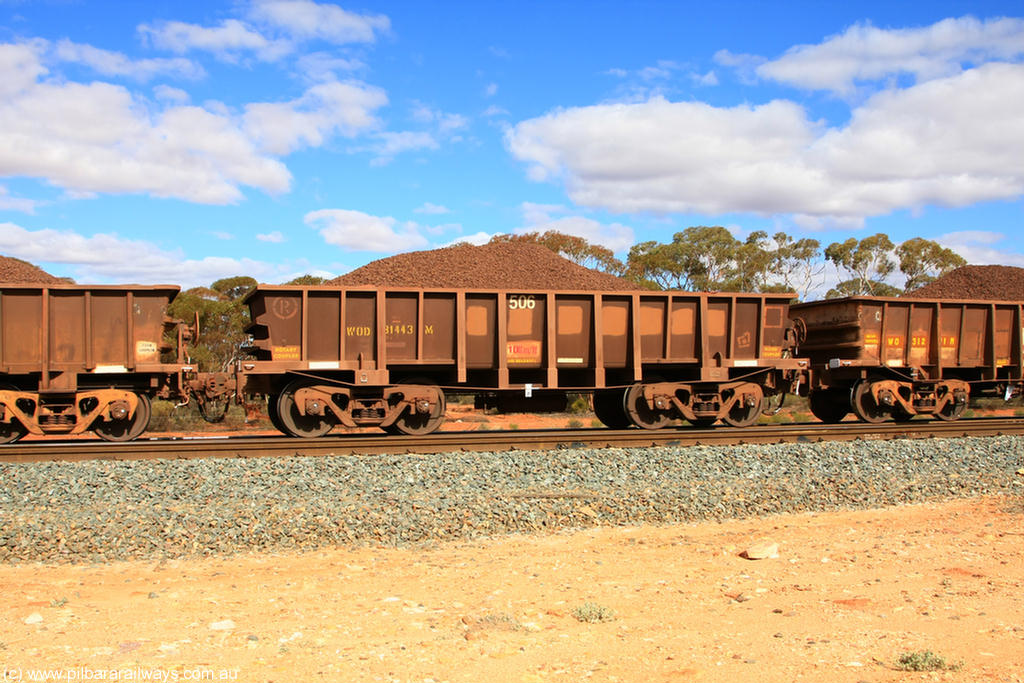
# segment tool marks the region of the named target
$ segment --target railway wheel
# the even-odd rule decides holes
[[[625,413],[635,426],[645,429],[660,429],[668,423],[670,418],[667,412],[650,408],[643,394],[644,384],[637,383],[631,386],[625,393],[623,404]]]
[[[280,423],[280,428],[284,433],[303,438],[316,438],[324,435],[333,427],[333,423],[326,415],[302,414],[296,404],[294,396],[296,391],[312,384],[309,380],[293,380],[282,391],[278,397],[276,406],[277,418]]]
[[[809,407],[812,414],[820,421],[831,424],[838,423],[850,413],[850,405],[845,391],[829,390],[816,390],[811,392],[809,396]]]
[[[624,392],[620,390],[603,390],[593,392],[593,407],[596,418],[607,427],[613,429],[625,429],[633,424],[624,409]]]
[[[17,418],[11,417],[10,422],[0,422],[0,444],[12,443],[23,437],[28,431]],[[18,391],[16,388],[10,385],[0,385],[0,390]]]
[[[431,385],[423,380],[411,380],[403,383],[428,386],[436,390],[439,399],[429,412],[421,412],[413,410],[411,406],[406,409],[386,431],[393,433],[418,436],[428,434],[437,430],[444,421],[446,412],[446,399],[443,391],[435,385]]]
[[[147,429],[152,414],[150,400],[145,394],[137,394],[138,402],[134,415],[122,419],[106,420],[98,420],[93,423],[92,430],[103,440],[116,442],[131,441],[138,437]]]
[[[935,413],[935,417],[940,420],[949,421],[956,420],[963,416],[967,408],[967,402],[957,403],[954,401],[950,401],[943,406],[943,408]]]
[[[871,392],[871,382],[867,380],[861,380],[851,388],[850,402],[853,411],[860,420],[869,423],[882,423],[891,417],[891,408],[878,405]]]
[[[750,403],[745,397],[737,401],[727,414],[723,417],[723,421],[730,426],[739,427],[746,427],[751,425],[756,422],[764,410],[764,395],[759,385],[751,385],[747,391],[754,394],[754,400]]]
[[[278,411],[279,394],[271,394],[267,396],[267,415],[273,427],[287,436],[291,436],[282,423]]]
[[[0,444],[12,443],[23,437],[28,431],[16,418],[12,418],[10,422],[0,422]]]
[[[755,423],[763,412],[763,399],[758,401],[753,406],[740,405],[739,402],[723,417],[723,421],[730,426],[739,427],[746,427]]]

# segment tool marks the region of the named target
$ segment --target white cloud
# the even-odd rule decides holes
[[[190,79],[201,78],[206,74],[202,67],[187,59],[182,58],[164,59],[166,58],[133,60],[122,53],[109,51],[65,39],[58,42],[55,48],[55,56],[60,60],[78,63],[88,66],[104,76],[125,77],[145,81],[162,74]]]
[[[415,102],[412,111],[412,118],[418,122],[425,123],[434,124],[440,135],[447,135],[454,131],[464,128],[468,125],[468,120],[465,116],[458,114],[447,113],[420,102]]]
[[[170,102],[178,104],[187,104],[190,100],[190,95],[184,90],[161,84],[154,87],[153,90],[154,95],[158,100]]]
[[[359,82],[318,84],[290,102],[249,104],[240,117],[221,103],[208,103],[205,107],[178,105],[187,95],[173,88],[156,91],[160,105],[136,96],[125,87],[99,82],[84,84],[48,78],[40,56],[46,45],[36,44],[0,44],[0,176],[38,177],[67,190],[69,196],[83,197],[99,193],[146,193],[159,197],[173,197],[201,203],[228,204],[242,199],[241,185],[279,194],[290,189],[291,176],[284,164],[271,155],[286,154],[303,146],[321,146],[333,135],[352,136],[379,125],[373,111],[387,103],[383,91]]]
[[[1024,254],[1020,250],[1019,236],[1011,238],[1001,232],[978,230],[969,230],[947,233],[935,238],[939,244],[952,250],[963,257],[971,264],[986,265],[1012,265],[1024,267]]]
[[[269,243],[282,243],[286,241],[285,235],[279,231],[273,231],[273,232],[262,234],[257,234],[255,238],[259,241]]]
[[[178,21],[159,22],[153,25],[142,24],[137,27],[137,31],[155,46],[179,54],[183,54],[193,50],[208,51],[224,59],[233,60],[238,52],[252,52],[264,59],[272,61],[279,58],[292,50],[292,45],[285,41],[275,41],[264,37],[261,33],[237,19],[227,19],[216,27],[205,27]]]
[[[439,149],[439,144],[432,134],[426,132],[412,131],[393,132],[386,131],[375,134],[376,143],[371,146],[371,150],[376,156],[373,164],[380,165],[389,163],[396,155],[404,152],[425,149]]]
[[[690,74],[691,80],[697,85],[711,87],[719,84],[719,80],[715,71],[710,70],[702,74],[695,72]]]
[[[619,68],[608,69],[605,73],[623,81],[618,85],[615,95],[612,100],[618,102],[642,102],[658,96],[663,97],[679,89],[680,76],[684,77],[695,86],[704,87],[718,85],[718,77],[713,70],[702,72],[695,69],[692,65],[671,60],[659,60],[654,64],[634,70]]]
[[[497,83],[491,83],[487,84],[484,89],[483,96],[489,98],[496,95],[498,91],[499,87]]]
[[[438,215],[447,214],[451,212],[451,210],[444,206],[431,203],[432,202],[427,202],[415,209],[414,212],[423,214]]]
[[[258,0],[252,7],[251,14],[254,18],[265,21],[284,30],[296,38],[307,39],[321,39],[335,44],[358,43],[373,43],[379,33],[387,32],[390,28],[390,20],[385,15],[362,15],[347,11],[333,4],[321,4],[306,0]]]
[[[853,25],[843,33],[816,45],[802,45],[791,48],[780,58],[760,64],[756,69],[758,76],[810,89],[829,90],[844,94],[851,92],[858,81],[874,81],[898,74],[911,74],[919,81],[958,74],[964,63],[977,64],[992,60],[1007,60],[1024,56],[1024,19],[1006,18],[979,20],[971,17],[945,19],[927,27],[907,29],[882,29],[866,24]]]
[[[488,117],[508,116],[510,113],[509,111],[499,106],[495,105],[491,105],[484,110],[483,116]]]
[[[532,232],[554,231],[583,238],[591,243],[606,247],[614,252],[625,252],[636,243],[633,229],[620,223],[604,224],[590,218],[574,215],[558,216],[567,212],[565,207],[524,202],[521,207],[526,225],[513,231],[517,234]]]
[[[46,48],[46,41],[37,40],[26,43],[16,44],[0,44],[0,95],[4,98],[12,97],[29,90],[35,86],[37,80],[47,74],[48,70],[41,62],[40,55]]]
[[[14,197],[10,196],[9,190],[4,186],[0,185],[0,210],[17,211],[29,214],[34,214],[36,206],[38,206],[39,202],[29,199]]]
[[[533,180],[562,180],[575,203],[619,211],[792,214],[814,219],[849,221],[923,205],[964,206],[983,200],[1013,199],[1024,194],[1024,88],[1024,65],[991,63],[954,76],[876,95],[854,110],[847,125],[827,130],[793,102],[778,99],[763,105],[720,108],[697,102],[669,102],[659,97],[640,104],[601,105],[560,110],[518,124],[506,134],[511,154],[529,164],[528,173]]]
[[[231,119],[197,107],[172,107],[153,113],[124,87],[98,82],[87,84],[37,80],[45,72],[32,45],[0,45],[0,175],[43,178],[77,196],[101,192],[144,192],[160,197],[176,197],[203,203],[230,203],[241,198],[240,184],[275,193],[288,190],[291,176],[280,161],[262,156]]]
[[[260,280],[275,279],[276,274],[293,266],[277,265],[250,259],[212,256],[199,259],[189,259],[179,250],[167,251],[148,241],[124,239],[112,234],[83,235],[75,232],[44,229],[32,231],[11,223],[2,223],[0,227],[0,253],[38,264],[62,264],[70,267],[67,272],[80,283],[99,283],[180,284],[184,287],[208,285],[218,279],[238,275],[248,275]]]
[[[325,209],[307,213],[304,218],[305,223],[316,229],[328,244],[356,251],[368,251],[388,253],[396,253],[426,246],[428,241],[421,233],[421,228],[416,223],[408,222],[399,225],[398,221],[391,217],[380,217],[353,210],[333,209]]]
[[[726,49],[721,49],[714,54],[713,59],[718,65],[729,67],[736,71],[742,83],[751,84],[756,83],[757,79],[757,68],[768,60],[764,58],[756,55],[741,53],[734,53]]]
[[[291,281],[299,277],[307,275],[323,278],[325,280],[331,280],[338,276],[339,272],[345,272],[352,269],[347,266],[337,271],[333,270],[326,270],[318,268],[300,268],[281,275],[275,280],[275,284],[283,284]]]
[[[329,135],[336,134],[350,137],[377,124],[373,112],[387,103],[387,96],[379,88],[356,82],[329,82],[313,86],[301,97],[290,102],[274,103],[254,103],[246,106],[245,119],[245,131],[265,149],[275,154],[286,154],[302,146],[320,146]]]
[[[297,63],[297,69],[303,77],[313,82],[332,81],[339,80],[338,74],[353,72],[365,68],[365,64],[361,60],[350,58],[343,58],[327,52],[314,52],[299,56]]]
[[[464,243],[479,246],[486,244],[492,239],[493,235],[482,231],[477,232],[469,235],[464,235],[456,238],[444,244],[438,245],[437,248],[442,248]]]

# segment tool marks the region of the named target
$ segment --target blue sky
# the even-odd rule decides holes
[[[530,230],[560,229],[625,254],[636,241],[665,240],[690,225],[726,225],[740,238],[757,229],[832,242],[884,232],[897,242],[920,235],[951,247],[973,262],[1024,266],[1024,16],[1019,2],[843,3],[799,2],[399,2],[351,5],[295,0],[220,2],[97,2],[0,0],[0,254],[21,258],[81,282],[167,282],[190,286],[241,273],[277,283],[304,273],[336,275],[390,254]]]

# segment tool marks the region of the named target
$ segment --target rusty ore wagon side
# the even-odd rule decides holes
[[[182,354],[182,330],[167,315],[168,306],[179,290],[177,286],[104,286],[0,284],[0,444],[13,441],[26,434],[77,434],[91,430],[104,439],[117,441],[133,439],[144,431],[150,419],[150,398],[176,394],[186,367]],[[174,348],[164,341],[165,333],[177,330],[178,363],[162,363],[161,354]]]
[[[239,362],[239,393],[268,396],[270,416],[281,431],[298,436],[319,436],[335,426],[378,426],[390,431],[415,434],[431,432],[443,422],[446,394],[475,394],[480,401],[506,409],[552,409],[565,405],[566,391],[593,393],[596,415],[608,426],[659,428],[680,417],[699,424],[722,419],[731,424],[751,424],[763,411],[766,397],[792,390],[805,376],[806,362],[791,357],[795,341],[788,317],[790,295],[668,292],[651,293],[318,287],[260,285],[246,299],[251,313],[252,359]]]
[[[851,411],[866,422],[907,419],[922,413],[949,420],[961,417],[971,396],[1005,396],[1022,391],[1024,359],[1022,312],[1024,303],[963,300],[938,300],[860,296],[792,305],[791,314],[806,324],[806,340],[800,347],[800,355],[810,358],[814,385],[810,397],[812,412],[822,421],[837,422]]]

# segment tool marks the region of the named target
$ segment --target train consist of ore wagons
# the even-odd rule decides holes
[[[430,433],[443,421],[447,394],[475,394],[481,402],[507,409],[535,406],[563,409],[568,391],[593,393],[595,414],[609,427],[661,428],[678,417],[699,425],[721,420],[737,426],[753,424],[763,411],[766,398],[792,390],[806,378],[806,361],[793,357],[797,342],[787,314],[789,294],[745,294],[513,291],[275,286],[261,285],[248,295],[255,358],[241,363],[237,383],[242,393],[267,395],[272,421],[285,433],[304,437],[321,436],[337,424],[349,427],[372,426],[407,434]]]
[[[258,285],[248,296],[251,343],[229,373],[198,373],[188,360],[186,343],[195,332],[166,313],[179,288],[172,287],[47,285],[0,285],[0,444],[28,434],[78,434],[89,431],[111,441],[134,439],[147,429],[152,398],[195,403],[209,419],[209,406],[264,401],[273,424],[286,435],[318,437],[335,427],[377,427],[393,433],[426,434],[441,426],[448,397],[471,394],[479,405],[506,410],[554,411],[565,407],[568,393],[590,394],[597,417],[608,427],[657,429],[675,423],[749,425],[787,393],[809,395],[812,412],[822,421],[837,422],[852,412],[863,421],[901,420],[924,414],[947,420],[962,417],[970,397],[1019,395],[1024,384],[1024,303],[858,297],[792,305],[789,294],[444,289]]]
[[[823,422],[838,422],[852,411],[861,420],[873,423],[892,419],[899,421],[927,414],[946,421],[961,418],[972,396],[1008,397],[1021,393],[1024,363],[1022,303],[1006,301],[973,301],[861,296],[792,305],[791,314],[805,323],[807,339],[799,349],[811,362],[813,382],[809,400],[812,413]]]
[[[191,370],[184,358],[185,327],[167,317],[167,307],[179,290],[173,286],[101,286],[0,284],[0,443],[13,442],[27,433],[72,435],[90,431],[109,441],[126,441],[137,437],[149,426],[151,398],[181,396],[184,374]],[[177,363],[162,362],[162,354],[176,351]],[[176,339],[177,349],[165,340],[169,338]]]

